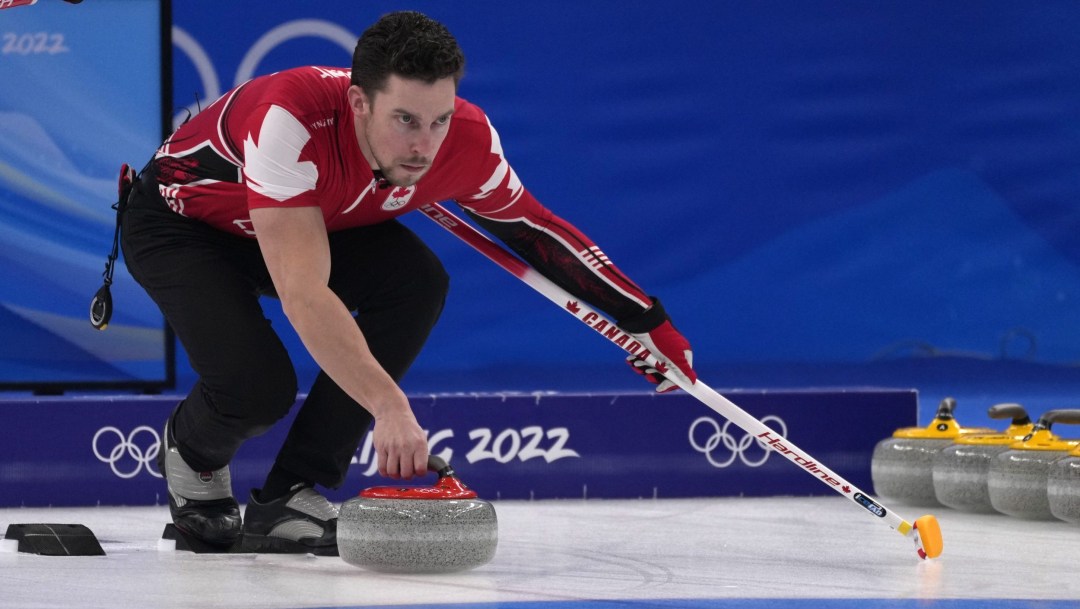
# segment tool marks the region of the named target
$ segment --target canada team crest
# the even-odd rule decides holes
[[[411,199],[415,191],[415,186],[397,186],[392,189],[386,200],[381,207],[384,211],[393,211],[398,210],[406,206]]]

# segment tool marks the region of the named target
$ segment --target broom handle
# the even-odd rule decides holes
[[[682,389],[716,412],[758,439],[760,443],[780,454],[836,492],[851,500],[895,530],[906,536],[912,532],[912,525],[830,469],[823,465],[778,433],[712,389],[701,380],[689,386],[673,375],[669,378]],[[636,355],[643,349],[632,337],[618,329],[616,325],[545,277],[532,267],[512,254],[438,203],[430,203],[419,207],[422,213],[500,266],[627,352]],[[650,352],[645,359],[654,368],[657,360]]]

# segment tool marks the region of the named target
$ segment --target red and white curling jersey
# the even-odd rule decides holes
[[[346,69],[310,66],[297,68],[253,79],[231,90],[179,128],[156,152],[154,163],[162,196],[173,211],[238,236],[256,238],[248,210],[263,207],[320,207],[328,232],[386,221],[430,202],[454,200],[539,270],[576,295],[619,319],[639,313],[652,303],[642,290],[619,272],[587,237],[543,207],[523,186],[505,158],[496,132],[480,108],[457,97],[449,131],[428,172],[413,187],[382,186],[360,150],[347,97],[351,72]]]

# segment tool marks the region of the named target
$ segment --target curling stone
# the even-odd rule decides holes
[[[937,500],[948,507],[967,512],[991,513],[995,511],[990,502],[987,479],[990,463],[996,455],[1009,450],[1011,445],[1023,439],[1034,428],[1031,419],[1021,404],[994,404],[987,412],[992,419],[1011,418],[1011,424],[1000,433],[975,433],[961,435],[951,444],[934,455],[932,467],[932,479]]]
[[[362,491],[358,497],[345,501],[341,507],[338,522],[338,545],[341,558],[350,564],[374,571],[393,573],[443,573],[467,570],[487,563],[494,557],[498,538],[496,513],[492,504],[477,498],[477,494],[462,483],[444,460],[430,455],[428,468],[438,473],[438,481],[431,487],[374,487]]]
[[[932,462],[935,454],[952,443],[960,435],[970,433],[986,433],[994,431],[987,428],[962,428],[952,415],[957,403],[951,396],[940,403],[934,419],[926,428],[912,427],[897,429],[891,438],[884,439],[875,446],[871,463],[871,476],[876,494],[884,498],[916,505],[940,505],[935,495],[932,474]]]
[[[1032,432],[1021,441],[1011,445],[1010,449],[995,456],[991,463],[987,478],[989,495],[993,508],[1002,513],[1031,520],[1052,520],[1048,498],[1048,475],[1053,462],[1066,456],[1069,451],[1080,445],[1080,441],[1062,439],[1052,433],[1051,428],[1056,423],[1080,424],[1080,410],[1052,410],[1047,412],[1036,422]]]
[[[1051,466],[1047,481],[1047,493],[1050,510],[1054,517],[1071,523],[1080,524],[1080,444],[1065,457],[1054,462]]]

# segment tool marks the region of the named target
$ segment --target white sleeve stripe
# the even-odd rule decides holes
[[[480,186],[478,194],[473,197],[477,199],[487,197],[504,181],[505,177],[510,170],[509,165],[505,158],[500,156],[500,161],[492,174],[486,182]]]
[[[524,189],[519,188],[514,194],[511,199],[507,204],[500,208],[492,210],[486,210],[483,214],[478,214],[494,221],[516,221],[520,218],[513,218],[506,220],[499,220],[492,218],[488,218],[487,214],[496,214],[515,205],[524,193]],[[466,208],[475,213],[479,213],[474,209],[462,204]]]
[[[599,269],[606,264],[610,263],[610,259],[600,250],[598,246],[593,246],[587,250],[587,255],[582,256],[585,260],[588,263],[595,268]]]
[[[491,153],[496,154],[503,158],[503,151],[501,145],[501,139],[491,123],[489,118],[485,115],[485,119],[488,125],[491,138],[491,147],[490,149]]]
[[[506,187],[517,197],[522,187],[520,181],[506,159],[501,146],[501,139],[488,118],[485,116],[489,129],[491,140],[490,153],[499,157],[499,162],[492,174],[484,184],[480,186],[479,193],[469,198],[476,199],[487,198],[509,175],[509,180]]]
[[[224,102],[223,109],[219,115],[216,127],[217,129],[219,141],[223,143],[227,142],[224,131],[223,126],[224,119],[227,114],[226,110],[228,109],[233,97],[236,95],[241,87],[236,87],[230,94],[228,98]],[[238,166],[242,166],[243,162],[232,155],[230,150],[228,150],[229,147],[226,143],[223,147],[226,149],[223,156],[227,155],[229,160]]]

